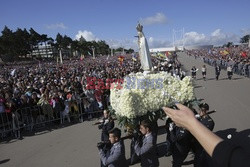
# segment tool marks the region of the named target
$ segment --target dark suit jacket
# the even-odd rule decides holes
[[[124,143],[121,141],[114,144],[113,145],[110,150],[105,154],[103,150],[101,148],[99,151],[99,155],[100,153],[101,160],[104,166],[113,167],[128,167],[128,165],[125,156],[125,152]]]
[[[141,147],[140,148],[139,142],[136,142],[135,147],[134,145],[135,152],[137,155],[141,157],[141,166],[144,167],[158,167],[159,165],[158,157],[156,155],[156,146],[153,141],[154,141],[152,134],[153,133],[151,133],[146,136],[144,136],[143,141],[143,143]]]
[[[101,140],[102,141],[107,141],[109,140],[109,136],[108,132],[112,129],[114,128],[114,121],[109,119],[103,119],[103,122],[100,126],[99,124],[99,129],[102,129]]]

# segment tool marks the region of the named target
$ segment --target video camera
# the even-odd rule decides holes
[[[133,133],[132,136],[135,140],[141,140],[143,136],[141,132],[135,132],[137,133]]]
[[[98,142],[97,145],[98,149],[103,149],[104,147],[107,148],[111,147],[111,145],[110,141],[100,141],[102,142]]]

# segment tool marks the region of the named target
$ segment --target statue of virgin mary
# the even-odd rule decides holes
[[[136,28],[138,33],[138,39],[139,53],[142,69],[145,71],[151,71],[152,69],[152,65],[151,58],[148,45],[147,42],[147,41],[142,31],[143,27],[139,22]]]

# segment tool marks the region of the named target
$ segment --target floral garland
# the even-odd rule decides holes
[[[195,100],[193,83],[191,77],[187,76],[181,80],[179,78],[171,76],[168,72],[160,72],[155,74],[133,73],[126,77],[122,85],[118,84],[114,84],[111,90],[111,94],[110,99],[112,108],[115,112],[116,117],[124,119],[122,121],[128,122],[129,120],[133,122],[134,119],[142,116],[149,115],[155,115],[156,111],[160,110],[164,106],[173,106],[176,101],[183,104]]]

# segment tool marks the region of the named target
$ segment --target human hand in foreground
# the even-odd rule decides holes
[[[179,108],[176,110],[168,107],[164,107],[162,108],[167,115],[174,121],[177,126],[182,127],[188,129],[190,129],[189,128],[194,120],[195,120],[195,117],[193,111],[187,107],[181,104],[177,103],[176,106]]]
[[[187,107],[181,104],[177,104],[175,105],[179,108],[177,110],[166,107],[163,107],[164,112],[174,121],[176,125],[181,127],[185,128],[191,132],[191,133],[198,141],[210,156],[212,157],[213,152],[218,143],[219,143],[224,140],[222,139],[212,132],[195,118],[193,111]]]

